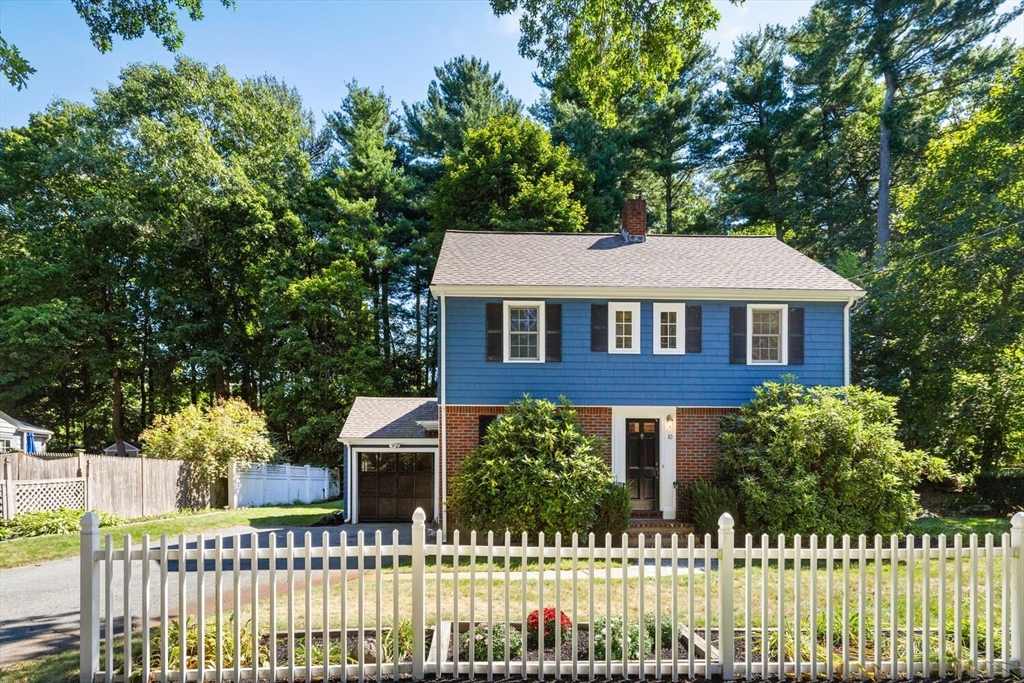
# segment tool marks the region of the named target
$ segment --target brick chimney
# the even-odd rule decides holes
[[[621,215],[621,234],[626,242],[645,242],[647,231],[646,216],[646,199],[642,197],[626,199]]]

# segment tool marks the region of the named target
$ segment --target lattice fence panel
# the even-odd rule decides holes
[[[61,508],[84,509],[86,505],[86,479],[70,479],[72,480],[32,482],[14,482],[15,508],[17,512],[53,510]]]

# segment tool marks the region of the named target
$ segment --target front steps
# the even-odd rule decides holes
[[[678,545],[681,547],[686,545],[686,536],[694,531],[693,525],[687,523],[655,517],[651,514],[640,514],[634,513],[629,526],[626,532],[629,538],[629,547],[636,547],[639,543],[639,536],[643,534],[645,547],[654,547],[656,535],[660,534],[663,549],[670,547],[672,542],[672,535],[678,535]]]

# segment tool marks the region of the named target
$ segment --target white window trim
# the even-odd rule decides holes
[[[545,343],[546,333],[545,301],[503,301],[503,359],[505,363],[544,363],[546,356],[546,347]],[[509,312],[511,307],[536,307],[538,311],[538,359],[511,359],[510,354],[510,324]]]
[[[788,304],[747,304],[746,346],[747,360],[747,365],[788,365]],[[753,361],[752,356],[752,347],[753,327],[752,320],[754,310],[777,310],[781,311],[780,320],[780,361]]]
[[[640,354],[641,340],[641,325],[640,302],[608,302],[608,354]],[[630,311],[632,315],[632,344],[630,349],[617,349],[615,345],[615,314],[619,311]]]
[[[685,304],[679,303],[653,302],[653,353],[657,355],[685,355],[685,332],[686,328],[685,309]],[[673,349],[661,348],[661,339],[660,318],[662,312],[677,312],[677,322],[676,339],[677,347]]]

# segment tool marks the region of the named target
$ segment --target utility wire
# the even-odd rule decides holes
[[[918,260],[962,246],[976,240],[986,239],[1013,227],[1020,225],[1024,225],[1024,218],[1023,218],[1012,223],[1006,224],[983,233],[969,237],[959,241],[922,254],[918,254],[898,262],[886,266],[876,271],[871,270],[853,276],[849,279],[859,279],[868,275],[879,275],[897,266],[902,266],[914,261]]]

